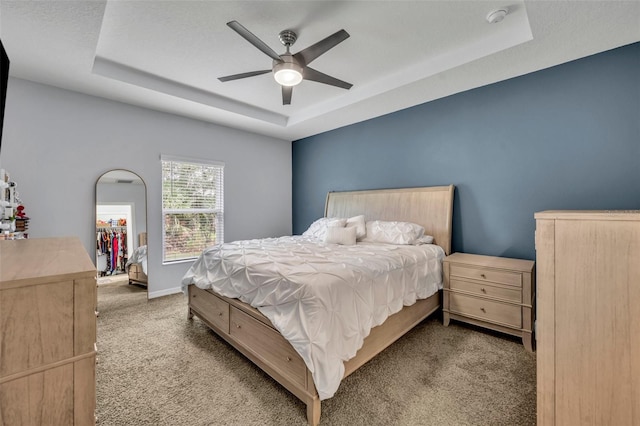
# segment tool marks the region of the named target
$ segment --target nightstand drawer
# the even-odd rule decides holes
[[[521,289],[510,287],[500,287],[481,282],[458,280],[451,277],[450,284],[450,289],[452,290],[476,294],[494,299],[509,301],[517,303],[521,303],[522,293]]]
[[[507,326],[520,328],[522,320],[521,310],[521,306],[504,303],[478,298],[457,293],[449,292],[450,312],[473,317]]]
[[[482,281],[486,281],[521,287],[522,285],[522,278],[520,273],[496,270],[485,269],[461,266],[453,263],[450,267],[450,275],[454,276],[467,278]]]

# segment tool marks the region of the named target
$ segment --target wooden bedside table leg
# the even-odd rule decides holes
[[[530,352],[533,352],[532,335],[531,333],[524,332],[522,336],[523,344],[526,350]]]
[[[449,305],[449,299],[450,279],[450,267],[449,262],[444,261],[443,266],[443,287],[442,294],[443,322],[444,326],[448,326],[450,322]]]

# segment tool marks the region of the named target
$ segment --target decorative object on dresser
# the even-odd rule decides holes
[[[535,300],[535,282],[534,261],[461,253],[455,253],[444,259],[443,317],[445,326],[449,326],[450,318],[520,337],[526,349],[532,352],[533,348],[532,340]]]
[[[0,425],[93,425],[95,421],[96,301],[96,271],[85,249],[77,238],[49,238],[0,241]]]
[[[28,238],[28,223],[29,219],[24,212],[24,207],[21,203],[17,189],[17,184],[10,180],[9,173],[4,169],[0,169],[0,240],[10,240]]]
[[[630,211],[548,211],[536,213],[536,243],[538,272],[537,341],[537,425],[640,425],[640,210]]]

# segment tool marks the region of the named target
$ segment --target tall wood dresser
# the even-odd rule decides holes
[[[547,211],[536,213],[537,287],[537,425],[640,425],[640,211]]]
[[[77,238],[49,238],[8,241],[0,241],[0,426],[19,425],[91,425],[95,423],[96,287],[96,270],[85,249]]]

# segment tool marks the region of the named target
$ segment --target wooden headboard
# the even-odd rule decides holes
[[[325,217],[350,217],[363,214],[367,221],[371,220],[404,221],[419,224],[425,228],[425,234],[434,236],[434,243],[442,247],[447,255],[450,254],[453,210],[454,184],[447,186],[407,188],[357,191],[329,192],[327,196],[325,208]]]

